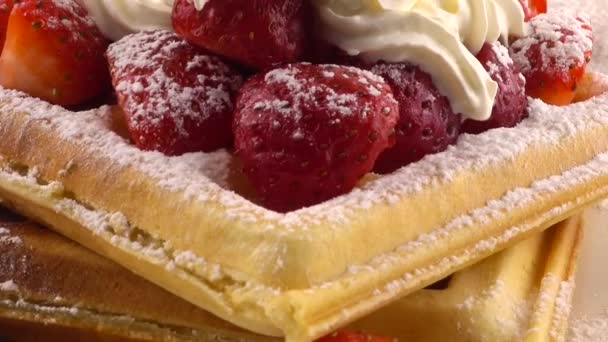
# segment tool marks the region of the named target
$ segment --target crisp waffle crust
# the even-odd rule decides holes
[[[565,107],[554,107],[532,100],[529,118],[515,128],[494,130],[477,136],[464,135],[454,147],[383,177],[371,177],[353,192],[322,204],[282,215],[260,207],[234,192],[240,190],[230,155],[222,151],[211,154],[194,154],[170,158],[156,153],[139,151],[112,130],[116,125],[109,107],[76,114],[8,90],[0,90],[0,157],[0,196],[17,210],[36,219],[183,298],[235,324],[258,333],[286,337],[292,341],[311,340],[510,245],[571,215],[588,203],[608,194],[608,96],[602,95]],[[606,90],[604,75],[589,75],[580,89],[582,99]]]
[[[88,340],[90,335],[156,341],[279,341],[279,339],[246,332],[172,295],[114,263],[30,222],[3,222],[0,211],[0,251],[4,257],[0,261],[0,322],[3,336],[23,338],[24,331],[31,331],[30,341],[36,336],[57,339]],[[574,217],[453,275],[442,289],[420,290],[353,323],[350,327],[395,337],[401,341],[513,341],[562,340],[569,311],[581,234],[580,218]]]

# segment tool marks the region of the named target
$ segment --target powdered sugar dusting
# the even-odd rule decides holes
[[[516,298],[509,293],[508,287],[502,279],[497,279],[494,284],[480,293],[468,296],[462,303],[456,305],[457,309],[474,313],[479,312],[479,308],[485,306],[489,302],[499,301],[505,304],[501,305],[501,311],[496,315],[489,317],[479,317],[475,314],[471,315],[463,315],[470,318],[474,324],[476,320],[484,320],[495,321],[495,327],[501,331],[500,335],[505,336],[516,336],[518,341],[522,337],[531,312],[531,302],[526,299]],[[474,335],[475,331],[467,331],[468,334]],[[467,325],[468,329],[475,325]]]
[[[550,335],[557,340],[563,332],[562,330],[568,322],[572,306],[572,300],[574,288],[574,278],[560,282],[559,290],[556,298],[555,299],[555,305],[550,331]]]
[[[608,335],[608,309],[604,314],[589,315],[584,315],[576,318],[571,321],[569,330],[568,341],[571,342],[605,342]]]
[[[277,99],[257,101],[253,106],[254,110],[273,110],[286,116],[292,117],[296,122],[302,118],[304,107],[313,104],[326,103],[325,107],[329,110],[331,116],[338,120],[343,116],[350,116],[356,114],[367,115],[365,111],[354,113],[352,109],[357,107],[356,105],[364,94],[347,93],[337,91],[325,83],[341,77],[356,78],[360,84],[364,85],[368,95],[376,97],[382,95],[381,88],[385,83],[381,77],[368,71],[346,66],[330,65],[320,65],[320,74],[324,79],[319,81],[307,75],[303,75],[297,63],[280,68],[273,69],[264,75],[264,81],[269,85],[277,84],[285,86],[291,92],[291,102]],[[303,63],[299,65],[304,67],[308,63]]]
[[[500,72],[504,67],[509,67],[513,65],[513,61],[510,55],[508,49],[504,45],[499,42],[496,42],[491,45],[492,50],[494,53],[498,62],[501,65],[497,65],[492,59],[488,59],[485,63],[486,71],[487,69],[490,76],[497,79],[501,82],[503,82],[502,76]]]

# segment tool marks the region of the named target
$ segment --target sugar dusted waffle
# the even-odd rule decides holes
[[[235,324],[263,334],[278,335],[285,333],[290,340],[301,340],[321,336],[388,303],[444,277],[574,213],[583,206],[607,194],[608,177],[604,152],[608,150],[608,97],[603,95],[565,107],[552,107],[534,101],[529,119],[513,129],[501,129],[476,136],[465,136],[455,147],[387,176],[373,179],[349,194],[317,206],[285,214],[268,211],[227,190],[226,179],[212,180],[231,173],[228,154],[196,154],[170,158],[151,152],[140,152],[113,132],[110,107],[76,114],[10,90],[2,90],[0,100],[3,168],[0,174],[0,196],[14,209],[47,224],[63,234],[117,262],[187,300]],[[597,82],[605,82],[604,76],[590,75],[588,89],[600,88]],[[369,234],[369,227],[382,234]],[[469,184],[480,184],[477,192]]]
[[[5,256],[0,264],[0,316],[4,336],[22,337],[29,324],[43,323],[48,327],[29,330],[30,341],[39,336],[60,338],[87,339],[96,336],[145,340],[181,341],[220,339],[224,341],[276,341],[280,340],[250,333],[224,322],[136,276],[121,267],[30,223],[24,222],[7,223],[2,219],[4,229],[0,237],[0,249]],[[392,336],[401,341],[415,340],[424,341],[505,341],[560,340],[567,318],[571,290],[573,286],[580,233],[580,219],[573,218],[451,276],[444,286],[419,291],[357,321],[350,328]],[[90,279],[86,282],[81,281],[83,275]]]
[[[121,39],[106,50],[107,60],[83,59],[80,54],[62,54],[67,43],[75,51],[87,45],[82,32],[100,39],[89,55],[100,57],[106,42],[80,2],[64,0],[28,1],[16,3],[10,13],[0,70],[0,122],[0,197],[12,208],[47,225],[190,302],[238,326],[265,335],[286,337],[290,341],[306,341],[325,335],[377,309],[558,222],[608,192],[608,99],[605,75],[583,75],[592,47],[591,26],[579,15],[540,15],[530,20],[530,34],[525,36],[524,13],[518,0],[492,2],[505,20],[484,21],[494,13],[477,13],[474,21],[457,20],[468,11],[453,13],[420,2],[412,11],[381,7],[383,15],[412,17],[424,12],[422,35],[431,43],[410,51],[407,35],[394,36],[407,56],[387,64],[363,49],[350,66],[304,63],[306,5],[300,0],[288,0],[289,6],[268,5],[262,15],[232,20],[235,2],[177,0],[173,15],[175,31],[144,31]],[[79,113],[49,104],[72,105],[64,95],[78,95],[78,104],[92,95],[79,90],[70,72],[86,75],[87,67],[99,73],[99,80],[111,77],[118,104]],[[549,88],[558,90],[545,99],[562,104],[577,96],[582,101],[559,108],[526,97],[525,77],[546,77],[550,81],[532,84],[544,99]],[[466,26],[480,21],[488,25],[487,37],[460,36],[468,27],[446,30],[454,20]],[[24,32],[37,38],[33,47],[54,66],[42,73]],[[331,48],[353,51],[336,35],[327,35]],[[388,166],[373,165],[391,147],[407,152],[388,156]],[[235,65],[266,70],[249,78]],[[58,87],[30,81],[51,74]],[[510,52],[497,38],[517,35]],[[447,24],[438,30],[434,15],[442,13]],[[373,21],[378,7],[361,6]],[[276,46],[276,34],[293,43]],[[234,154],[217,147],[234,143]],[[211,28],[205,15],[220,19]],[[524,76],[517,63],[531,65]],[[319,0],[321,17],[327,3]],[[324,25],[336,24],[330,15]],[[382,176],[369,173],[373,169],[386,174]],[[272,18],[281,15],[283,26]],[[256,2],[244,2],[254,10]],[[279,67],[273,64],[295,62]]]

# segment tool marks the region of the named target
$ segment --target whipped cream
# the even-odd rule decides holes
[[[93,18],[104,35],[113,40],[117,40],[129,34],[143,30],[160,29],[172,30],[171,19],[171,15],[173,0],[83,0],[83,3]],[[207,0],[194,0],[195,6],[202,9]]]
[[[508,39],[508,35],[521,36],[525,34],[524,12],[518,0],[313,0],[319,15],[321,34],[330,42],[352,55],[358,55],[370,62],[381,60],[388,62],[400,62],[407,61],[417,65],[431,75],[438,89],[448,97],[454,111],[474,120],[485,120],[490,117],[498,87],[474,55],[484,43]]]

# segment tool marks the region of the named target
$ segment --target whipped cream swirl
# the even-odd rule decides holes
[[[483,121],[490,117],[498,87],[474,55],[484,43],[508,39],[509,35],[520,36],[525,33],[524,12],[518,0],[313,0],[318,12],[322,37],[352,55],[359,55],[367,61],[408,62],[415,64],[431,75],[437,88],[448,97],[454,111],[460,113],[466,118]]]

